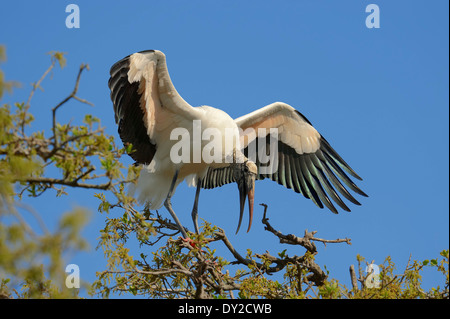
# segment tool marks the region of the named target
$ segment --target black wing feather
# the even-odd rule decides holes
[[[363,196],[367,196],[347,175],[344,170],[357,179],[361,179],[353,170],[339,155],[322,136],[320,142],[320,147],[316,152],[307,154],[298,154],[293,148],[279,140],[278,143],[278,170],[271,174],[258,174],[257,179],[261,180],[268,178],[311,199],[318,207],[323,208],[325,206],[334,213],[339,213],[333,203],[333,202],[346,211],[351,211],[341,198],[338,193],[342,194],[344,198],[357,205],[361,205],[348,191],[338,178],[339,177],[350,189]],[[265,150],[269,149],[270,139],[268,135],[265,139],[256,139],[250,143],[256,143],[256,149],[253,145],[244,149],[244,154],[248,157],[248,149],[255,149],[260,151],[258,143],[265,141],[266,145]],[[259,168],[261,164],[257,159],[256,163]]]
[[[223,186],[223,185],[235,182],[235,180],[233,176],[231,167],[227,166],[229,167],[218,168],[214,169],[213,168],[209,168],[206,175],[202,180],[202,185],[201,183],[202,188],[206,189],[210,189]]]
[[[141,94],[138,93],[139,86],[139,82],[129,83],[128,78],[128,73],[130,65],[130,55],[112,65],[110,72],[110,77],[108,84],[111,91],[111,99],[113,103],[115,116],[115,120],[118,125],[118,133],[124,145],[128,147],[129,143],[133,146],[132,151],[128,154],[139,164],[150,164],[156,151],[156,144],[152,143],[147,133],[147,129],[143,121],[144,113],[140,106]],[[140,52],[151,52],[152,50]]]

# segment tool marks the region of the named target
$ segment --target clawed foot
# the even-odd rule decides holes
[[[196,248],[197,248],[197,246],[196,242],[192,239],[188,237],[189,238],[182,238],[181,236],[181,239],[183,242],[188,243],[191,247]]]
[[[188,244],[189,245],[193,248],[196,249],[200,249],[200,252],[206,253],[206,251],[202,250],[201,249],[201,244],[200,246],[199,241],[194,240],[191,238],[190,237],[186,238],[180,237],[181,241]]]

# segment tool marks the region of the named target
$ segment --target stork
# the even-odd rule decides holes
[[[345,187],[362,196],[368,197],[351,179],[347,174],[357,179],[362,180],[303,115],[291,106],[281,102],[275,102],[234,120],[224,111],[208,106],[193,107],[180,96],[173,85],[168,72],[165,55],[159,50],[146,50],[125,57],[111,66],[109,84],[119,136],[125,145],[132,145],[131,157],[142,169],[135,189],[139,201],[148,204],[150,209],[157,209],[164,205],[175,221],[184,237],[188,238],[187,234],[172,208],[171,199],[176,187],[184,180],[196,189],[192,215],[195,230],[198,234],[198,202],[201,188],[210,189],[234,182],[238,185],[240,200],[240,212],[237,233],[241,225],[245,203],[248,196],[249,216],[248,233],[252,223],[255,185],[255,180],[270,179],[310,199],[320,208],[326,207],[334,213],[338,212],[332,201],[346,211],[351,211],[337,192],[355,205],[361,205]],[[218,150],[219,160],[209,161],[194,154],[194,147],[180,148],[179,140],[172,135],[177,129],[191,136],[177,135],[186,138],[193,145],[205,151],[207,147]],[[269,129],[276,129],[276,154],[271,154],[277,165],[273,171],[264,170],[260,155],[267,155],[267,149],[260,147],[270,143]],[[213,140],[195,140],[193,136],[197,127],[202,134],[213,128],[218,133]],[[174,161],[173,156],[179,153],[173,150],[187,150],[187,161]],[[251,129],[259,132],[264,128],[267,134],[250,135],[243,139],[243,132]],[[249,157],[249,149],[256,150],[256,156]]]

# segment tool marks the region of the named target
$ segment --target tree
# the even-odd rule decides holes
[[[82,74],[89,69],[88,65],[80,65],[73,90],[51,109],[52,123],[49,136],[42,131],[30,131],[30,125],[33,121],[31,102],[36,91],[50,72],[58,65],[63,68],[66,62],[64,53],[52,52],[50,66],[33,86],[27,101],[13,104],[3,104],[0,108],[0,241],[0,298],[75,298],[78,290],[65,287],[64,252],[68,250],[77,251],[86,248],[86,242],[79,234],[87,218],[86,210],[78,208],[62,215],[57,230],[52,233],[47,229],[39,213],[23,202],[23,196],[34,198],[53,191],[56,197],[67,196],[70,188],[82,189],[99,200],[98,211],[106,216],[105,228],[101,231],[99,244],[107,260],[107,269],[97,274],[98,278],[92,285],[85,283],[92,293],[107,298],[112,292],[154,298],[449,298],[448,250],[442,251],[441,258],[422,261],[410,261],[402,274],[394,274],[395,266],[389,256],[381,266],[379,276],[375,279],[373,274],[364,274],[364,257],[357,256],[358,272],[351,266],[352,287],[348,288],[329,276],[328,271],[316,263],[315,258],[319,252],[315,242],[352,244],[349,238],[328,240],[316,237],[316,231],[305,231],[303,236],[284,234],[273,227],[269,222],[267,205],[263,204],[264,214],[262,221],[269,235],[276,236],[283,244],[304,246],[305,252],[302,256],[289,255],[288,248],[274,255],[247,250],[245,254],[237,251],[223,229],[205,222],[199,235],[186,230],[192,240],[186,241],[181,238],[176,224],[145,207],[141,207],[125,191],[127,184],[136,182],[140,168],[135,166],[125,167],[121,160],[122,156],[133,151],[131,144],[125,148],[116,145],[114,137],[106,134],[98,119],[88,114],[83,117],[81,125],[58,123],[57,115],[70,100],[91,104],[77,95]],[[426,267],[433,267],[444,275],[443,285],[424,292],[421,286],[421,272]],[[0,70],[0,99],[5,89],[10,92],[15,83],[5,81]],[[229,261],[215,253],[219,244],[227,248],[234,260]],[[138,257],[130,256],[129,243],[135,237],[141,252]],[[37,220],[40,229],[32,228],[24,216],[26,210]],[[274,280],[268,274],[282,273],[282,279]],[[119,212],[120,217],[113,218],[108,214],[112,210]],[[5,59],[4,49],[0,46],[0,59]],[[373,282],[377,282],[377,288],[373,288]]]

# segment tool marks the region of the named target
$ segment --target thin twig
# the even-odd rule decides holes
[[[48,74],[53,68],[55,66],[56,60],[52,60],[51,64],[41,77],[37,82],[32,84],[33,87],[31,91],[27,101],[25,105],[25,111],[27,111],[29,109],[32,97],[33,97],[35,92],[38,87],[40,87],[41,82],[43,81]]]
[[[23,180],[19,180],[19,182],[34,183],[39,183],[51,185],[60,185],[74,187],[89,189],[97,189],[106,190],[110,188],[111,184],[111,182],[109,182],[101,184],[92,184],[80,183],[76,181],[79,179],[75,180],[68,180],[51,178],[41,177],[27,177],[27,178]]]
[[[92,103],[78,97],[76,95],[78,91],[79,84],[81,76],[81,74],[85,69],[89,70],[89,66],[86,64],[81,64],[77,77],[74,89],[73,90],[69,96],[68,96],[54,107],[53,109],[52,107],[52,130],[55,138],[54,143],[56,149],[59,145],[59,144],[56,131],[56,113],[59,108],[71,99],[74,98],[79,101],[86,104],[93,106],[93,104]]]
[[[284,243],[294,245],[299,245],[305,248],[312,253],[316,254],[317,250],[315,244],[311,241],[316,241],[324,243],[342,243],[344,242],[350,245],[352,240],[348,238],[342,239],[337,239],[331,240],[314,237],[317,231],[308,232],[306,229],[303,238],[290,234],[286,235],[275,229],[270,225],[269,220],[266,216],[268,206],[265,204],[259,204],[264,207],[264,211],[263,215],[262,222],[265,226],[265,230],[266,230],[272,233],[280,239],[280,243]]]

